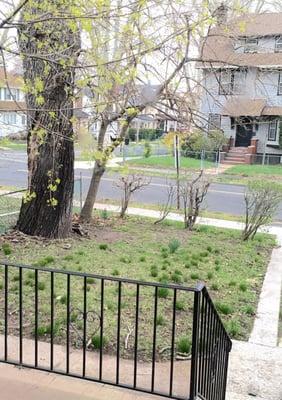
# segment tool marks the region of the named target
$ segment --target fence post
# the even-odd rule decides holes
[[[200,299],[201,291],[197,289],[194,293],[193,321],[192,342],[191,366],[191,370],[190,391],[190,395],[189,400],[194,400],[197,398],[198,386],[198,358],[199,336],[199,327]]]
[[[80,172],[80,211],[82,211],[83,204],[82,195],[82,172]]]

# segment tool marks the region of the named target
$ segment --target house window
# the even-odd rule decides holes
[[[14,112],[7,112],[3,113],[3,122],[8,125],[16,125],[17,121],[17,114]]]
[[[278,89],[277,93],[278,95],[282,95],[282,72],[279,72],[278,79]]]
[[[4,100],[13,101],[19,101],[20,97],[20,93],[19,89],[9,88],[4,88]]]
[[[26,117],[27,116],[23,115],[21,117],[21,123],[22,125],[26,125]]]
[[[208,129],[209,131],[216,130],[221,128],[221,116],[218,114],[214,114],[210,113],[209,115],[208,124]]]
[[[258,38],[254,38],[248,37],[249,38],[245,38],[244,51],[246,53],[257,53],[258,49]]]
[[[276,141],[277,133],[277,120],[273,120],[275,121],[271,121],[269,124],[268,137],[268,141]]]
[[[275,52],[282,52],[282,36],[277,36],[275,40]]]
[[[219,94],[226,95],[237,94],[241,94],[243,89],[245,85],[246,75],[246,70],[242,69],[238,69],[240,70],[222,70],[220,74],[219,90]]]

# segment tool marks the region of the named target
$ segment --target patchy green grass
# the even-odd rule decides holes
[[[136,218],[128,218],[124,222],[110,216],[107,220],[98,220],[97,227],[91,229],[89,238],[73,237],[67,240],[43,241],[28,238],[18,243],[2,239],[2,243],[8,244],[11,252],[5,255],[0,249],[0,258],[24,264],[43,265],[42,269],[49,268],[137,279],[141,281],[153,281],[194,287],[198,281],[204,281],[230,334],[237,339],[247,339],[251,330],[260,291],[267,264],[275,241],[272,236],[259,233],[255,240],[246,243],[241,240],[240,232],[203,226],[199,226],[194,232],[183,231],[181,223],[167,221],[159,226],[153,225],[151,220]],[[84,284],[86,285],[88,318],[87,323],[87,339],[92,349],[98,349],[101,343],[109,354],[116,351],[117,314],[119,286],[116,281],[105,281],[104,294],[104,334],[102,343],[99,338],[101,282],[99,278],[89,277],[85,282],[82,276],[72,276],[70,282],[70,327],[72,344],[78,347],[82,345],[83,325],[82,317],[83,313]],[[139,358],[148,359],[151,355],[152,344],[155,294],[158,298],[157,343],[157,355],[161,358],[161,350],[170,345],[171,337],[173,290],[163,287],[156,290],[149,287],[140,287],[140,317]],[[131,357],[134,351],[134,331],[136,286],[131,284],[121,284],[121,355]],[[176,348],[181,352],[189,352],[192,330],[192,318],[193,300],[191,292],[179,292],[177,297],[176,328]],[[54,289],[55,341],[62,344],[66,339],[67,275],[59,274],[55,278]],[[50,328],[50,274],[43,271],[38,276],[39,301],[38,328],[43,339],[49,340]],[[24,335],[32,337],[34,333],[34,290],[35,276],[33,271],[23,270],[23,313]],[[19,278],[17,269],[11,268],[9,275],[9,298],[10,326],[18,326],[18,315],[14,311],[18,308],[19,294]],[[0,319],[3,325],[4,268],[0,266]],[[177,249],[172,253],[170,243],[177,243]],[[127,337],[127,349],[123,346]],[[0,324],[0,332],[4,328]]]
[[[126,160],[129,165],[144,166],[149,166],[165,168],[174,168],[175,164],[174,157],[172,156],[153,156],[146,158],[138,158],[130,160]],[[187,169],[196,170],[200,169],[201,165],[201,161],[198,159],[186,157],[181,157],[181,169]],[[215,168],[215,163],[208,161],[204,161],[204,168]]]
[[[250,178],[262,179],[266,178],[274,182],[282,182],[282,164],[280,165],[239,165],[233,166],[227,169],[221,174],[217,178],[217,182],[224,182],[236,184],[247,184]]]
[[[13,141],[7,138],[4,138],[0,139],[0,148],[8,149],[13,150],[26,150],[27,146],[26,141]]]

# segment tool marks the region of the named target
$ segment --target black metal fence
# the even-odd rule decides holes
[[[176,399],[191,399],[224,400],[225,396],[228,361],[228,355],[231,349],[231,342],[222,324],[205,287],[200,284],[195,288],[141,281],[47,268],[40,266],[23,266],[4,262],[0,264],[0,361],[3,362],[113,385]]]

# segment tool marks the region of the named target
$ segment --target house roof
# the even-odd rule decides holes
[[[255,37],[264,36],[282,35],[282,13],[265,13],[261,14],[249,14],[238,17],[231,21],[226,25],[219,25],[211,30],[202,47],[202,59],[203,63],[199,64],[200,67],[218,66],[219,67],[227,64],[237,66],[274,66],[278,67],[282,66],[282,53],[240,53],[234,51],[234,46],[238,38],[242,37],[255,36]]]
[[[224,116],[236,117],[247,116],[251,117],[266,116],[277,116],[282,115],[282,106],[268,106],[266,100],[262,99],[252,99],[244,98],[237,96],[232,98],[228,99],[220,111],[220,114]]]
[[[266,104],[266,100],[262,99],[251,99],[236,97],[234,97],[227,100],[225,104],[221,110],[221,115],[225,115],[233,117],[246,116],[260,116]]]
[[[16,102],[14,101],[1,101],[0,99],[0,111],[19,111],[24,110],[23,113],[26,109],[26,103],[21,101]]]

